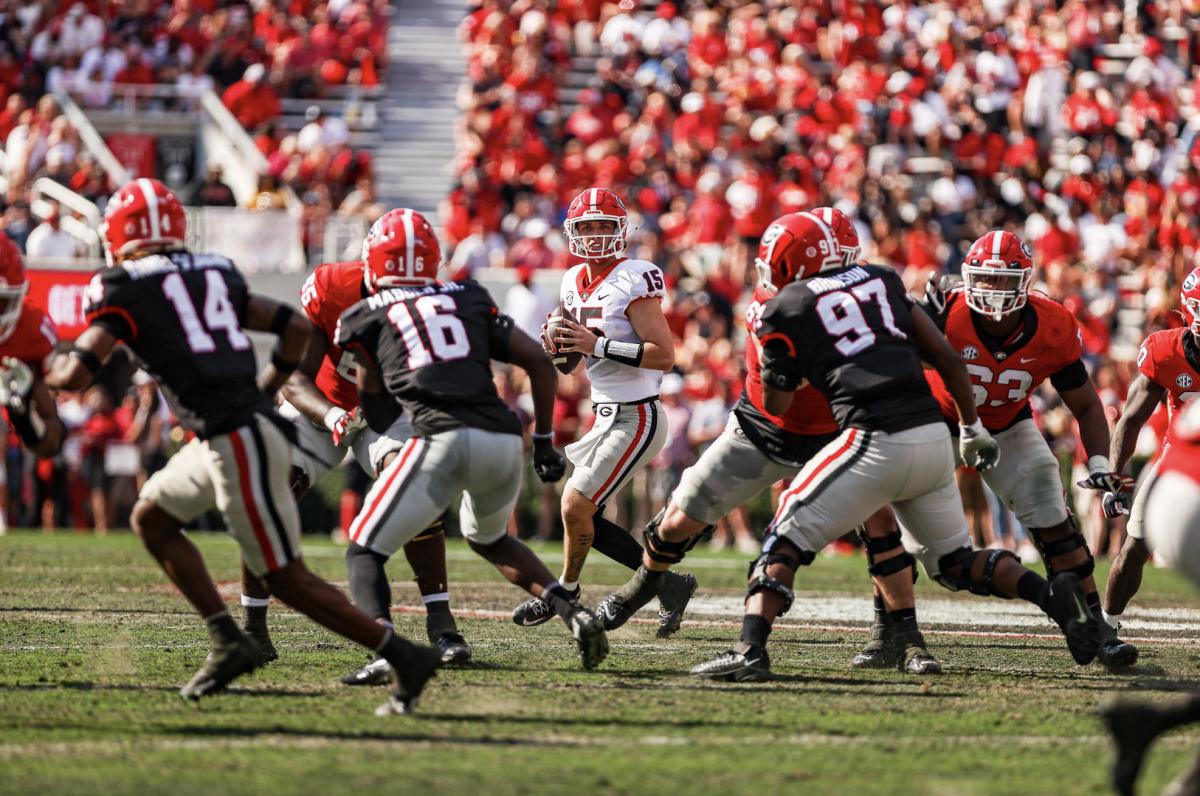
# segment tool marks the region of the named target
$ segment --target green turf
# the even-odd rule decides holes
[[[670,642],[656,642],[646,624],[612,633],[612,655],[597,673],[582,672],[560,624],[525,630],[488,618],[463,620],[462,630],[475,646],[478,667],[442,673],[428,691],[418,716],[380,719],[371,714],[383,691],[338,687],[336,677],[363,661],[363,653],[284,608],[271,610],[280,660],[197,707],[182,704],[175,692],[204,658],[207,640],[196,619],[130,534],[101,538],[21,533],[0,537],[0,793],[357,794],[378,786],[401,793],[681,792],[699,786],[707,793],[971,794],[1104,793],[1109,750],[1092,710],[1110,693],[1121,689],[1139,697],[1170,698],[1196,684],[1196,646],[1148,643],[1137,671],[1123,677],[1073,665],[1053,639],[938,636],[935,646],[948,674],[920,680],[889,672],[855,673],[846,664],[865,634],[798,629],[777,633],[771,644],[778,681],[750,686],[703,684],[681,674],[687,667],[728,646],[735,629],[688,626]],[[459,605],[491,609],[509,607],[522,595],[452,542],[449,563]],[[865,595],[867,586],[861,558],[820,558],[797,582],[804,592]],[[737,594],[744,580],[745,558],[734,554],[697,553],[692,557],[706,593]],[[1190,758],[1200,733],[1171,736],[1151,756],[1144,793],[1157,792]],[[1175,574],[1150,570],[1140,604],[1192,606],[1191,589]],[[215,535],[198,541],[219,581],[237,578],[237,547]],[[340,547],[308,540],[304,546],[312,567],[333,580],[344,581]],[[590,561],[587,582],[615,584],[624,579],[619,566]],[[398,627],[411,636],[423,636],[421,617],[405,614]],[[919,597],[944,600],[945,591],[922,580]],[[397,602],[413,602],[415,591],[401,582]]]

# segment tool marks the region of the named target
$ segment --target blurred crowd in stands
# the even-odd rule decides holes
[[[895,266],[917,293],[931,273],[956,273],[967,245],[990,228],[1011,228],[1035,248],[1035,288],[1063,302],[1081,322],[1087,358],[1113,417],[1119,412],[1140,340],[1153,330],[1177,324],[1179,282],[1200,260],[1200,3],[1191,0],[1128,4],[1117,0],[998,0],[753,2],[621,0],[476,0],[459,31],[468,56],[468,76],[459,94],[457,181],[440,214],[456,276],[487,266],[516,268],[524,289],[514,293],[520,306],[554,304],[553,279],[539,282],[536,273],[568,264],[559,225],[572,195],[595,184],[623,196],[633,217],[630,254],[662,265],[672,289],[665,305],[679,346],[679,412],[694,415],[707,401],[731,403],[740,388],[740,314],[748,295],[757,240],[773,218],[790,211],[832,204],[855,218],[866,259]],[[1077,447],[1060,403],[1048,392],[1038,404],[1044,427],[1068,462]],[[698,434],[663,454],[687,462],[703,443]]]
[[[386,39],[391,10],[386,0],[255,0],[248,2],[221,0],[24,0],[0,6],[0,145],[3,149],[3,208],[17,225],[19,238],[30,209],[29,185],[39,177],[49,177],[102,206],[113,186],[53,98],[68,93],[83,110],[108,108],[119,102],[126,87],[157,85],[176,88],[178,97],[140,97],[148,106],[185,109],[193,104],[185,98],[212,89],[251,136],[270,165],[247,205],[251,210],[281,207],[284,187],[294,190],[314,228],[335,211],[375,218],[372,166],[368,152],[352,149],[346,122],[313,104],[299,130],[280,127],[281,99],[338,96],[339,87],[377,88],[386,65]],[[206,183],[217,176],[207,175],[188,186],[174,185],[196,204],[234,205],[232,191],[208,191]]]

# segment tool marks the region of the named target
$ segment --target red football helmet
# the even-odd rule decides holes
[[[962,266],[968,307],[995,320],[1019,310],[1025,306],[1033,273],[1033,251],[1016,235],[1007,231],[998,230],[987,233],[972,244]]]
[[[1190,272],[1183,282],[1181,293],[1181,308],[1190,330],[1195,335],[1200,335],[1200,266]]]
[[[109,200],[101,230],[106,256],[110,265],[137,252],[159,249],[183,248],[185,242],[186,218],[182,205],[174,193],[158,180],[139,178],[122,187]]]
[[[831,228],[839,245],[844,265],[849,266],[855,264],[861,255],[861,246],[856,229],[851,219],[843,212],[831,207],[820,207],[811,211]]]
[[[578,195],[570,204],[564,222],[564,228],[568,241],[569,252],[573,255],[588,260],[601,260],[620,256],[626,250],[628,217],[626,208],[618,197],[609,191],[601,188],[589,188]],[[614,223],[613,232],[604,234],[580,234],[577,230],[578,224],[585,221],[610,221]]]
[[[786,214],[768,225],[761,239],[755,264],[761,287],[777,291],[795,280],[813,276],[821,272],[841,268],[844,264],[839,245],[830,227],[810,211]]]
[[[20,251],[15,243],[4,233],[0,231],[0,342],[7,341],[16,330],[20,317],[23,302],[28,289],[28,285]]]
[[[441,248],[435,231],[421,213],[406,208],[390,210],[374,223],[363,242],[361,258],[364,263],[364,279],[367,290],[372,294],[389,287],[432,284],[436,280],[441,261]]]

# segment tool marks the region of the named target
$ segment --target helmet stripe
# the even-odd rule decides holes
[[[598,210],[598,188],[591,188],[590,206],[590,210],[594,212]]]
[[[150,239],[157,239],[161,237],[161,233],[158,203],[158,199],[154,190],[153,184],[148,178],[137,178],[136,183],[146,202],[150,226]]]
[[[405,276],[410,277],[415,276],[415,265],[414,261],[415,243],[415,233],[413,219],[413,211],[410,209],[405,209],[402,214],[402,221],[404,229],[405,239]]]
[[[817,222],[817,226],[821,231],[829,245],[829,254],[835,256],[839,255],[840,249],[829,225],[816,215],[810,212],[803,212],[799,215],[805,216]]]
[[[1000,257],[1003,238],[1003,233],[999,231],[995,231],[991,233],[993,237],[992,242],[992,256],[997,259]]]

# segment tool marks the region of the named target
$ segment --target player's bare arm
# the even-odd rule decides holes
[[[939,331],[931,318],[920,307],[914,307],[912,317],[917,345],[922,359],[933,367],[942,378],[953,398],[959,414],[960,422],[963,426],[970,426],[978,421],[970,378],[959,354],[951,346],[943,334]]]
[[[286,305],[259,295],[252,294],[247,298],[245,328],[250,330],[275,334],[279,338],[270,361],[260,374],[258,381],[259,388],[270,396],[278,392],[290,375],[300,364],[313,332],[313,326],[304,316]]]
[[[1112,468],[1115,472],[1123,473],[1136,447],[1139,432],[1149,420],[1166,394],[1166,390],[1154,382],[1144,374],[1139,374],[1130,386],[1122,414],[1116,424],[1111,436],[1109,455]]]
[[[1089,380],[1079,387],[1071,390],[1064,390],[1059,393],[1067,407],[1076,418],[1081,439],[1090,461],[1092,457],[1102,457],[1107,461],[1110,448],[1110,436],[1109,427],[1103,404],[1093,384]],[[1115,464],[1110,468],[1119,472]]]
[[[55,358],[45,380],[46,386],[53,390],[78,391],[90,386],[99,370],[108,359],[117,343],[117,338],[101,326],[91,325],[76,339],[71,350]]]
[[[399,404],[386,390],[377,366],[364,352],[358,351],[354,353],[358,364],[357,371],[357,383],[361,408],[369,427],[379,433],[385,433],[399,415],[401,410]]]
[[[329,347],[329,342],[324,332],[319,329],[314,329],[299,365],[284,384],[281,390],[282,397],[310,420],[323,425],[325,416],[335,405],[316,387],[315,380],[319,369]]]

